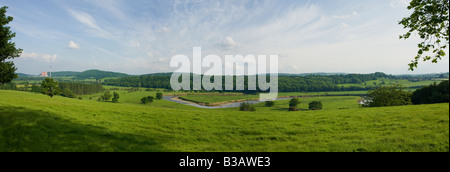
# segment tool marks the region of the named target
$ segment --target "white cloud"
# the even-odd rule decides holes
[[[57,54],[52,55],[46,54],[40,54],[36,53],[32,52],[34,53],[29,53],[23,52],[20,57],[26,59],[31,59],[47,62],[52,62],[56,61],[56,60],[58,56]]]
[[[83,12],[81,12],[69,9],[68,12],[76,19],[83,24],[92,29],[101,30],[101,28],[97,25],[95,20],[92,16],[87,13]]]
[[[340,15],[338,16],[333,16],[333,18],[338,19],[343,19],[350,18],[350,15]]]
[[[229,36],[225,37],[219,44],[221,47],[228,48],[234,48],[238,46],[239,46],[239,44],[235,42],[233,38]]]
[[[163,33],[167,34],[171,33],[171,29],[166,27],[164,27],[156,31],[159,33]]]
[[[93,0],[88,0],[85,2],[95,4],[96,6],[105,10],[113,16],[118,19],[122,20],[126,20],[126,16],[124,12],[120,9],[124,7],[123,6],[122,2],[119,0],[98,0],[92,1]]]
[[[74,41],[70,41],[68,44],[68,48],[73,49],[80,49],[80,48],[79,44],[75,43]]]
[[[332,16],[333,18],[338,19],[347,19],[352,17],[353,16],[358,16],[358,12],[355,11],[350,14],[342,15],[336,15]]]

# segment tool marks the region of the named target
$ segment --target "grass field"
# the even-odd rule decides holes
[[[143,92],[121,93],[121,103],[116,104],[85,99],[81,100],[58,97],[50,98],[44,95],[25,92],[9,91],[0,90],[0,151],[202,151],[238,151],[292,151],[297,152],[320,151],[342,151],[346,152],[377,151],[420,151],[449,151],[449,104],[444,104],[375,108],[359,108],[354,106],[354,100],[358,97],[350,97],[346,100],[337,96],[335,101],[323,96],[324,111],[310,111],[288,112],[283,109],[287,101],[277,101],[275,107],[269,108],[257,105],[257,112],[239,112],[236,108],[228,109],[201,109],[162,100],[156,101],[151,105],[140,105],[130,98],[140,96]],[[314,98],[302,98],[301,108],[306,108],[306,104]],[[349,108],[339,110],[340,107]]]
[[[184,98],[182,99],[187,100],[198,103],[214,103],[231,102],[237,100],[255,100],[259,99],[259,95],[250,95],[222,96],[200,95],[184,95],[179,97]],[[306,96],[315,96],[336,95],[360,95],[367,94],[367,91],[344,91],[340,92],[311,92],[307,93],[295,92],[288,92],[278,93],[278,97],[294,97],[299,96],[297,97]]]

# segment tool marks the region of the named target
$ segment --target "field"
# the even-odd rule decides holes
[[[232,102],[238,100],[258,100],[260,96],[256,95],[244,95],[222,96],[216,96],[197,94],[193,94],[195,95],[187,95],[179,96],[185,100],[187,100],[198,103],[221,103]],[[320,97],[321,96],[332,95],[336,96],[341,95],[362,95],[367,94],[367,91],[343,91],[341,92],[311,92],[307,93],[293,92],[288,92],[278,93],[278,97],[293,97],[312,96],[312,97],[316,96]]]
[[[82,100],[65,98],[57,96],[53,98],[39,94],[24,92],[0,90],[0,151],[186,151],[190,152],[195,151],[230,151],[234,152],[249,151],[283,151],[306,152],[312,151],[377,152],[394,151],[398,152],[413,151],[449,151],[449,104],[441,104],[376,108],[359,108],[356,103],[357,97],[326,97],[302,98],[301,108],[306,110],[308,101],[319,100],[323,102],[325,110],[317,111],[309,111],[287,112],[287,101],[277,101],[275,107],[264,107],[260,104],[256,105],[257,112],[239,112],[237,108],[225,109],[202,109],[183,105],[163,100],[159,100],[150,105],[142,105],[137,98],[153,94],[156,92],[135,91],[137,92],[118,91],[121,95],[120,103],[98,102],[89,98],[96,95],[85,96]]]

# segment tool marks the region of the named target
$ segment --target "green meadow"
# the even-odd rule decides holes
[[[40,94],[25,92],[0,90],[0,152],[9,151],[24,151],[29,152],[46,151],[94,151],[109,152],[113,151],[152,152],[170,152],[174,151],[201,152],[261,152],[265,151],[272,152],[314,152],[318,151],[335,152],[444,152],[449,152],[449,104],[418,105],[376,108],[360,108],[357,103],[359,96],[315,97],[301,98],[300,111],[288,112],[288,100],[275,101],[275,107],[266,107],[262,104],[256,104],[256,112],[239,112],[238,108],[222,109],[203,109],[163,100],[156,100],[150,105],[140,104],[140,98],[146,96],[155,96],[156,91],[138,91],[116,90],[120,95],[119,103],[101,102],[95,100],[101,93],[83,96],[81,100],[57,96],[53,98]],[[315,111],[306,110],[309,101],[322,101],[325,110]],[[209,95],[218,99],[219,96]]]

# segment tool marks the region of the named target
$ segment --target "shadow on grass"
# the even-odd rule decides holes
[[[75,152],[126,152],[130,151],[137,152],[143,151],[148,152],[161,152],[174,151],[164,149],[161,145],[161,139],[147,137],[114,132],[112,132],[105,128],[74,123],[68,120],[56,116],[48,112],[27,109],[18,107],[0,106],[0,152]]]

